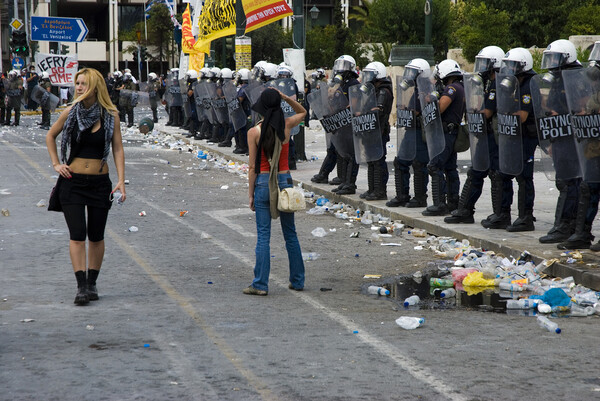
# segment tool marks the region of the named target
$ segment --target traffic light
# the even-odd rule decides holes
[[[143,46],[141,46],[140,49],[140,53],[141,61],[144,62],[148,60],[149,54],[147,50],[147,47]]]
[[[12,32],[12,37],[11,46],[15,54],[22,56],[26,56],[29,50],[27,41],[26,32],[24,31],[16,31],[16,30]]]
[[[234,49],[234,38],[232,37],[228,37],[224,40],[226,40],[226,49],[227,53],[233,53]]]
[[[134,63],[136,63],[137,65],[138,61],[138,53],[139,52],[135,51],[133,53],[133,59]]]

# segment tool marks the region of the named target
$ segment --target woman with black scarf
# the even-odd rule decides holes
[[[121,191],[120,203],[126,200],[124,153],[117,108],[111,102],[104,79],[96,69],[84,68],[75,75],[75,98],[71,106],[64,110],[46,135],[46,143],[54,169],[59,175],[58,197],[70,232],[70,255],[78,286],[75,304],[82,305],[98,298],[96,282],[103,259],[105,249],[104,231],[114,192]],[[109,178],[107,161],[111,145],[118,178],[118,183],[114,187]],[[55,139],[62,132],[59,160]],[[86,236],[89,241],[87,258],[88,266],[86,278]]]
[[[266,296],[268,292],[268,282],[270,270],[270,242],[271,220],[280,217],[281,224],[289,260],[289,288],[300,292],[304,288],[305,271],[299,242],[296,233],[293,213],[279,212],[277,208],[277,195],[279,189],[292,187],[293,183],[289,169],[288,158],[290,134],[291,130],[305,119],[306,111],[298,102],[274,89],[266,89],[261,95],[260,99],[252,108],[264,118],[248,131],[249,161],[248,179],[249,183],[249,206],[256,214],[257,235],[256,262],[254,269],[255,277],[251,285],[243,290],[244,294]],[[296,114],[285,119],[281,106],[282,99],[292,107]]]

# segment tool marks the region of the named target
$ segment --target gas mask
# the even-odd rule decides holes
[[[559,72],[560,71],[549,71],[542,76],[542,81],[547,84],[550,85],[558,81],[561,78],[558,76]]]

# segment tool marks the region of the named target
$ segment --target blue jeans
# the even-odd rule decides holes
[[[254,279],[251,285],[256,289],[268,291],[268,282],[270,271],[270,250],[271,220],[268,182],[269,178],[269,174],[259,174],[256,180],[254,194],[254,201],[257,231],[257,242],[255,251],[256,257],[256,263],[254,269]],[[285,239],[290,271],[289,276],[289,280],[294,288],[299,289],[304,288],[305,270],[300,245],[297,237],[294,220],[294,213],[288,213],[280,212],[280,220],[283,233]],[[292,187],[291,175],[287,173],[285,174],[278,174],[279,189]]]

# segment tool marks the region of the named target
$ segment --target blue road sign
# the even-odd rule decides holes
[[[38,41],[65,42],[82,42],[89,32],[85,24],[81,18],[47,17],[31,16],[31,41]]]
[[[20,70],[25,64],[23,59],[19,57],[14,57],[12,60],[12,65],[13,69]]]

